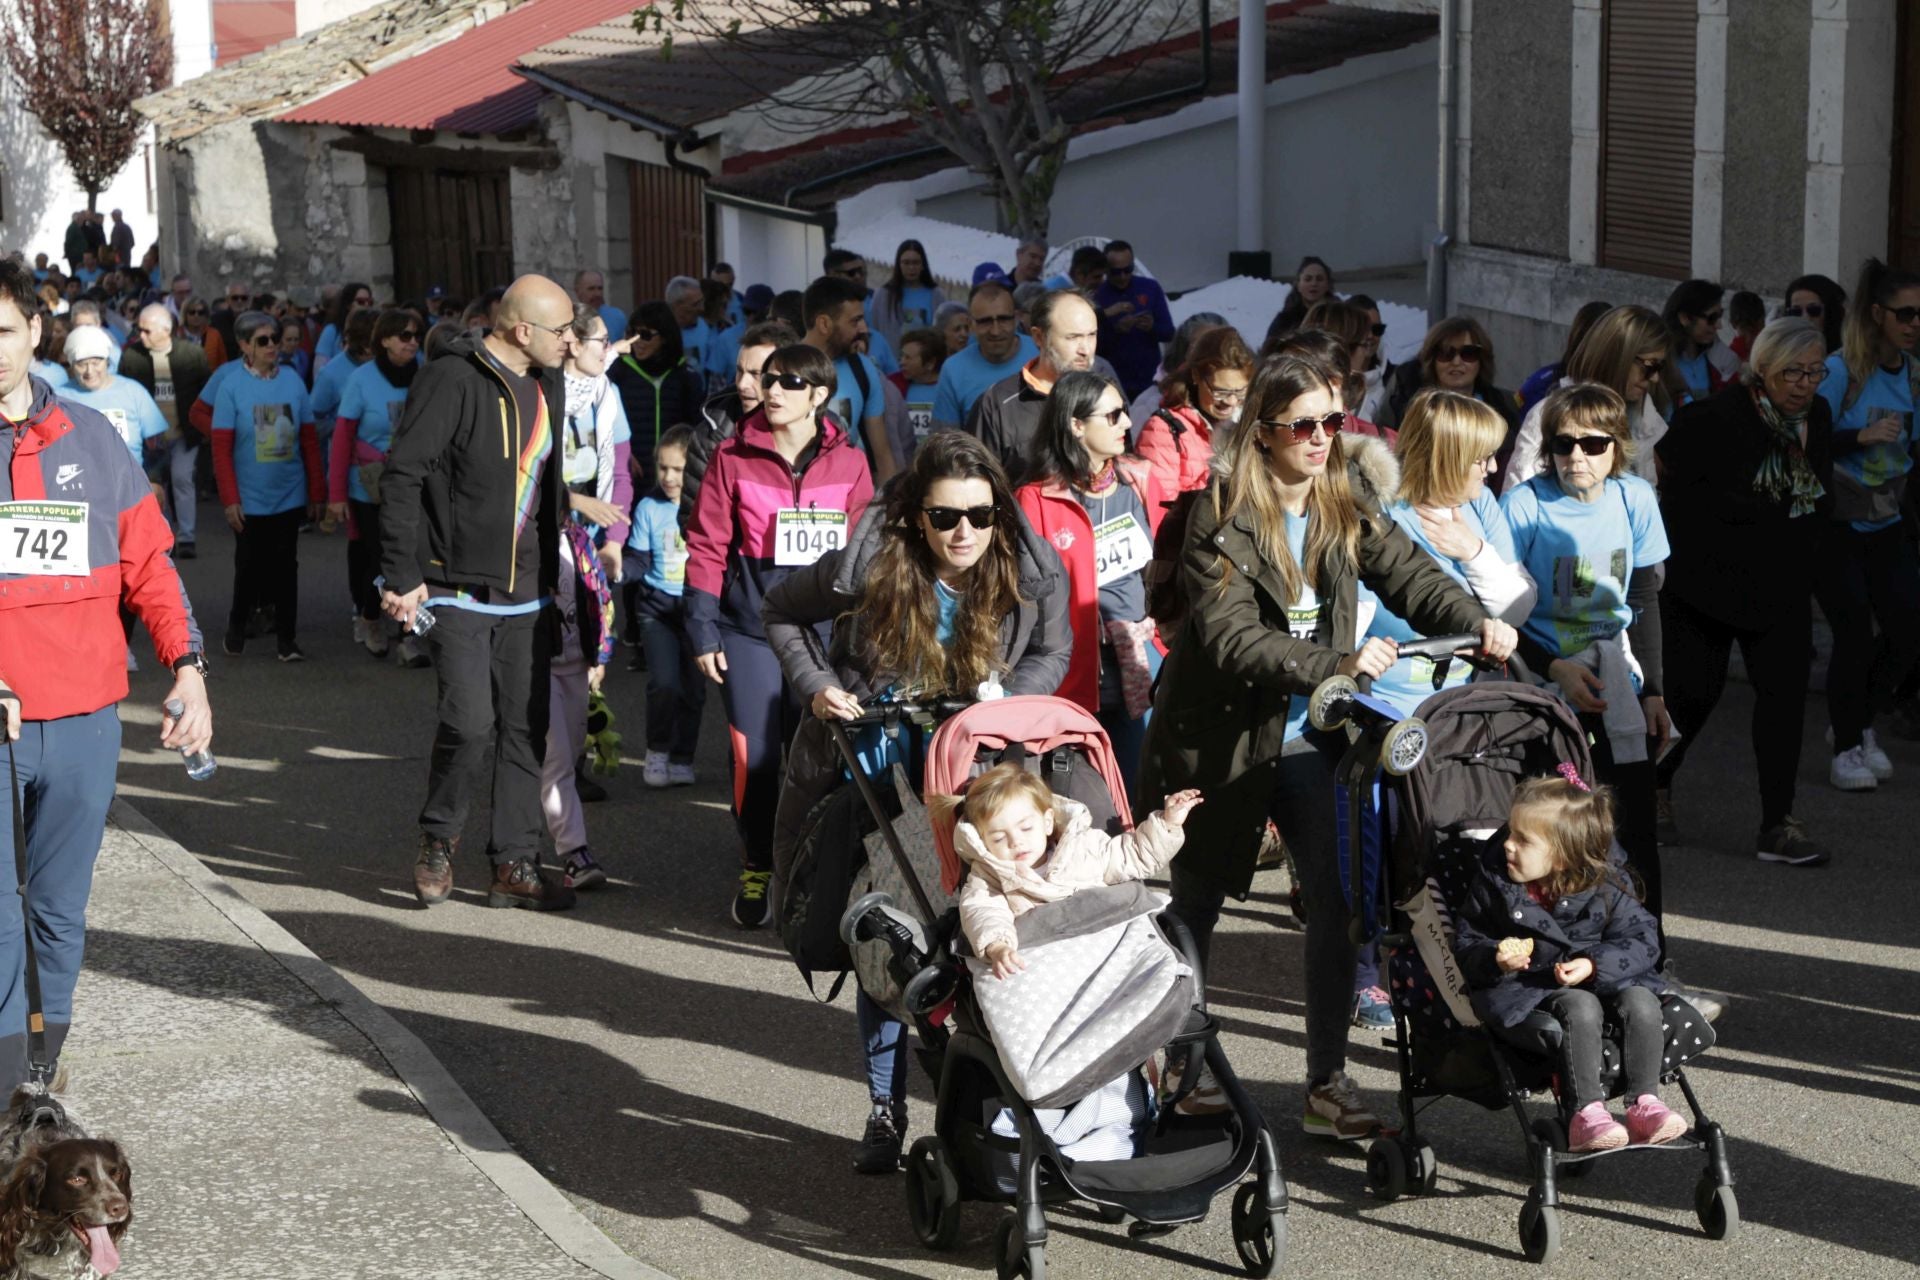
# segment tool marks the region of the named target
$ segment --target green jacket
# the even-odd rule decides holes
[[[1251,517],[1243,514],[1223,524],[1217,513],[1224,496],[1220,480],[1194,505],[1180,569],[1192,607],[1161,673],[1145,742],[1140,791],[1143,803],[1191,786],[1204,792],[1205,802],[1190,814],[1181,866],[1243,899],[1249,891],[1283,746],[1290,696],[1307,696],[1356,645],[1357,578],[1349,569],[1319,584],[1318,593],[1325,605],[1313,640],[1293,639],[1287,628],[1287,598],[1279,570],[1264,558],[1255,543]],[[1486,615],[1477,602],[1379,510],[1377,503],[1362,501],[1358,573],[1391,611],[1426,636],[1477,631]],[[1221,557],[1232,560],[1232,574],[1222,574]]]

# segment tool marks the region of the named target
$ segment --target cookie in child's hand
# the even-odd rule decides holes
[[[1529,963],[1534,949],[1534,940],[1530,938],[1510,937],[1500,940],[1496,950],[1497,961],[1505,962],[1517,959],[1523,963]]]

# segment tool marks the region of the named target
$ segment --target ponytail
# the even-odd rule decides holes
[[[1862,266],[1854,295],[1854,306],[1848,311],[1843,329],[1841,350],[1848,375],[1848,402],[1867,384],[1879,362],[1880,326],[1872,311],[1876,305],[1887,306],[1901,290],[1920,288],[1920,275],[1905,269],[1890,267],[1877,258],[1869,257]]]

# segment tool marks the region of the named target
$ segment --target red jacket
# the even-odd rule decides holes
[[[1067,488],[1057,482],[1023,485],[1014,495],[1034,531],[1056,549],[1066,569],[1069,582],[1069,619],[1073,642],[1071,662],[1056,695],[1074,702],[1096,715],[1099,710],[1100,646],[1102,639],[1092,520]],[[1134,488],[1147,512],[1149,541],[1156,534],[1165,511],[1161,489],[1151,469],[1139,459],[1124,457],[1115,462],[1122,481]]]
[[[0,677],[19,695],[23,719],[41,721],[91,713],[127,697],[127,646],[119,612],[123,604],[149,627],[158,659],[166,665],[203,646],[185,591],[170,557],[174,537],[154,496],[114,427],[96,410],[57,400],[46,383],[34,378],[32,406],[15,448],[12,427],[0,422],[0,446],[11,460],[0,488],[0,501],[82,503],[86,506],[87,563],[71,575],[0,574]]]
[[[1148,463],[1163,494],[1170,501],[1183,492],[1205,489],[1209,481],[1209,466],[1212,453],[1210,423],[1195,408],[1184,405],[1177,408],[1162,408],[1151,415],[1141,428],[1136,448],[1141,457]]]

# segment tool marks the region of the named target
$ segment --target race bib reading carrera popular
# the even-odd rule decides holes
[[[0,504],[0,574],[39,576],[83,576],[89,573],[87,502],[17,501]]]
[[[1152,558],[1152,544],[1132,512],[1126,512],[1100,524],[1094,531],[1097,586],[1103,587],[1144,569]]]
[[[812,564],[827,552],[843,547],[846,541],[848,517],[844,511],[815,508],[785,508],[777,510],[774,532],[774,564],[781,567],[804,567]]]

